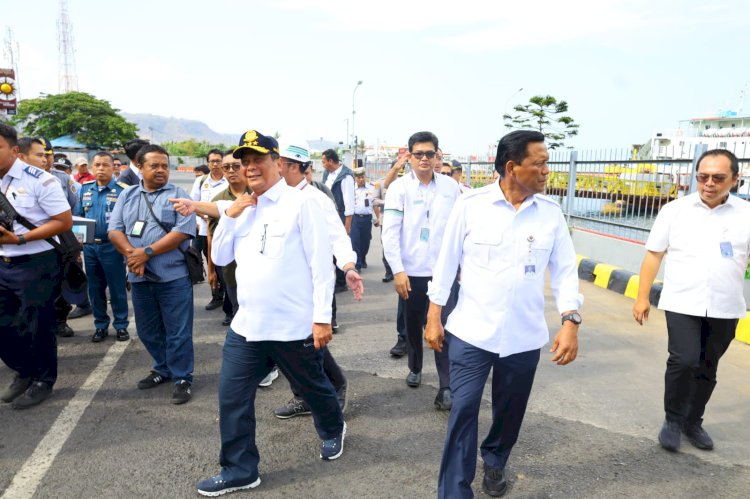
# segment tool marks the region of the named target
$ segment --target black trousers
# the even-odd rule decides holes
[[[664,406],[667,420],[676,422],[701,423],[705,408],[716,385],[716,375],[719,361],[734,337],[738,319],[720,319],[687,315],[666,311],[668,334],[668,356],[665,378]]]
[[[55,330],[54,300],[60,293],[61,277],[61,266],[57,252],[52,250],[31,256],[25,261],[11,263],[0,259],[0,357],[4,363],[21,377],[54,385],[57,377],[57,348]]]
[[[331,383],[336,391],[337,391],[346,384],[346,379],[340,367],[332,356],[328,348],[326,347],[318,351],[321,353],[324,373]],[[299,398],[301,395],[301,389],[299,383],[295,380],[287,376],[292,393]]]
[[[426,316],[429,305],[429,300],[427,294],[427,286],[432,277],[419,277],[409,276],[411,288],[408,299],[403,301],[406,332],[408,364],[411,372],[418,373],[422,371],[423,363],[423,331],[426,321]],[[438,373],[440,388],[446,388],[450,386],[449,369],[449,345],[445,343],[442,352],[434,352],[436,368]]]

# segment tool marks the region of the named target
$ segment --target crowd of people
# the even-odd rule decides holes
[[[29,409],[50,396],[57,377],[57,338],[75,334],[67,323],[73,308],[62,291],[62,262],[52,239],[72,229],[74,215],[94,221],[94,236],[84,240],[82,254],[88,280],[88,298],[77,303],[78,316],[93,314],[95,343],[106,341],[112,325],[117,341],[129,341],[129,289],[137,336],[153,360],[148,374],[136,384],[141,390],[172,382],[171,403],[183,404],[191,400],[193,379],[193,286],[197,281],[188,268],[191,254],[203,254],[212,297],[205,310],[222,310],[226,331],[219,381],[220,472],[196,484],[198,494],[213,496],[260,485],[254,402],[258,386],[269,386],[280,372],[288,379],[293,396],[273,413],[281,419],[310,414],[320,441],[319,458],[330,461],[342,456],[346,436],[347,378],[327,347],[337,329],[335,294],[349,289],[357,301],[365,294],[360,272],[365,269],[374,227],[381,228],[385,282],[394,282],[397,339],[390,355],[407,357],[406,390],[421,387],[425,344],[433,351],[439,383],[433,406],[449,413],[443,454],[438,475],[439,498],[472,497],[478,442],[478,417],[483,389],[492,370],[492,424],[479,449],[484,464],[483,491],[493,497],[507,493],[506,465],[521,428],[542,348],[550,341],[544,314],[545,274],[549,280],[561,321],[551,343],[552,361],[563,367],[576,359],[583,297],[579,292],[577,260],[569,230],[559,206],[544,194],[549,167],[544,134],[532,131],[513,131],[499,140],[495,162],[497,181],[475,190],[463,184],[461,163],[444,160],[435,134],[419,131],[408,139],[408,151],[395,161],[385,176],[369,185],[364,168],[347,168],[333,149],[322,152],[323,181],[313,181],[311,156],[305,142],[281,141],[255,130],[246,131],[232,150],[211,150],[189,193],[170,182],[169,152],[138,138],[123,146],[128,165],[106,150],[73,164],[42,138],[18,138],[14,128],[0,123],[0,357],[15,376],[0,398],[14,409]],[[668,204],[657,217],[646,248],[633,316],[640,324],[649,317],[649,291],[664,257],[668,261],[660,307],[666,310],[670,349],[665,378],[665,421],[658,438],[665,450],[678,451],[682,434],[700,450],[714,448],[701,420],[714,387],[718,363],[733,337],[738,318],[745,315],[742,282],[750,251],[749,204],[728,194],[739,178],[738,158],[726,150],[712,150],[697,160],[698,191]]]

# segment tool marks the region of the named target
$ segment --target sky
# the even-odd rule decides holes
[[[721,110],[743,110],[750,115],[750,96],[742,100],[742,92],[750,93],[750,68],[746,55],[750,40],[750,13],[745,0],[586,0],[521,2],[465,0],[398,1],[292,0],[257,1],[131,0],[124,2],[67,0],[73,30],[78,87],[125,112],[155,114],[203,121],[217,132],[239,135],[249,128],[288,139],[321,139],[345,143],[352,132],[369,145],[405,145],[410,134],[424,129],[436,133],[445,152],[456,156],[485,155],[506,131],[501,116],[535,95],[549,95],[568,102],[570,115],[580,127],[579,136],[565,143],[580,150],[623,148],[646,141],[654,132],[676,130],[679,120],[716,115]],[[57,22],[59,9],[57,0],[14,1],[0,0],[2,37],[10,26],[20,49],[18,82],[22,99],[58,92]]]

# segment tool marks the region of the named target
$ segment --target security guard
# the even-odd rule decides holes
[[[359,273],[362,268],[367,268],[366,257],[369,250],[372,233],[373,195],[372,191],[373,185],[366,182],[365,171],[365,167],[354,169],[353,171],[355,182],[354,194],[355,198],[354,207],[354,214],[351,227],[351,243],[357,255],[356,269]]]
[[[0,357],[16,374],[11,384],[0,396],[2,402],[11,403],[14,409],[24,409],[39,404],[48,397],[57,378],[57,357],[53,301],[61,292],[61,263],[57,252],[45,240],[72,228],[72,218],[70,208],[55,178],[43,170],[29,165],[18,159],[17,134],[15,129],[5,124],[0,124],[0,190],[14,209],[37,228],[30,231],[16,221],[0,228]]]
[[[95,331],[91,341],[100,342],[107,338],[110,318],[107,314],[107,304],[106,289],[109,288],[113,318],[112,324],[116,332],[116,340],[121,341],[129,340],[128,325],[128,307],[126,285],[126,271],[123,257],[109,240],[107,232],[110,217],[120,193],[129,186],[115,181],[113,174],[114,157],[109,153],[102,151],[95,154],[92,160],[92,171],[96,180],[84,183],[80,195],[80,202],[75,214],[96,221],[94,243],[84,244],[84,259],[89,287],[88,291],[93,310]]]

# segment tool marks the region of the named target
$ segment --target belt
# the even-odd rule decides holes
[[[373,216],[370,214],[355,214],[356,217],[368,218]]]
[[[108,243],[111,241],[107,238],[102,239],[98,238],[95,238],[93,242],[93,244],[103,244]]]
[[[25,255],[10,256],[10,257],[5,256],[1,257],[3,262],[10,264],[18,264],[28,262],[33,260],[38,259],[46,258],[56,253],[56,250],[53,249],[37,253]]]

